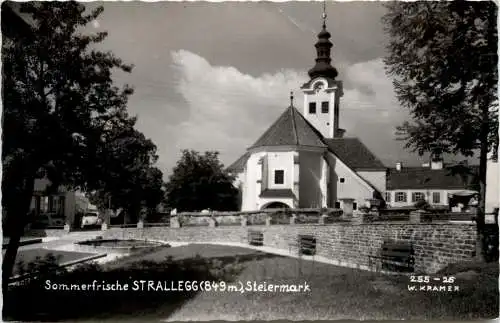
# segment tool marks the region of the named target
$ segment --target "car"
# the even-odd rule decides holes
[[[100,217],[98,212],[86,212],[83,216],[81,220],[81,227],[82,229],[86,227],[93,226],[98,226],[102,224],[102,220]]]

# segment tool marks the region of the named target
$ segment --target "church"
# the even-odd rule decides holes
[[[241,211],[257,210],[267,208],[342,208],[347,214],[361,206],[382,199],[382,195],[386,190],[386,175],[387,167],[356,137],[344,137],[345,130],[340,128],[341,114],[340,104],[343,93],[342,81],[337,79],[338,72],[332,64],[330,55],[332,46],[330,39],[331,35],[326,28],[326,16],[324,12],[322,29],[315,45],[317,54],[316,63],[308,72],[310,78],[301,88],[303,99],[302,106],[296,106],[292,92],[290,99],[290,104],[278,118],[246,152],[228,168],[229,172],[236,176],[236,184],[241,190]]]

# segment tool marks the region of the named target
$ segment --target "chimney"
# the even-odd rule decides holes
[[[396,165],[396,169],[397,171],[401,171],[402,167],[402,162],[397,162]]]
[[[443,160],[440,158],[433,158],[430,163],[431,165],[431,169],[434,170],[438,170],[443,168]]]
[[[336,128],[335,134],[335,138],[343,138],[346,131],[347,130],[343,129],[338,128],[337,130]]]

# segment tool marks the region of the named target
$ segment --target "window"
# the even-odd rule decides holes
[[[48,212],[48,197],[46,196],[42,196],[41,199],[41,212],[45,213]]]
[[[55,212],[55,200],[54,196],[49,196],[48,199],[48,212],[52,213]]]
[[[284,170],[275,170],[274,175],[274,183],[277,184],[284,184]]]
[[[395,197],[395,202],[407,202],[407,196],[406,192],[396,192]]]
[[[391,192],[386,192],[385,195],[385,201],[390,203],[391,201]]]
[[[344,183],[345,182],[345,178],[341,178],[339,179],[340,183]]]
[[[42,201],[41,196],[35,196],[35,214],[37,215],[41,213],[41,207]]]
[[[329,111],[329,102],[325,101],[326,102],[322,102],[321,107],[322,114],[323,113],[328,113]]]
[[[58,209],[57,213],[60,214],[64,214],[65,206],[65,197],[63,196],[62,195],[59,199],[58,203],[59,203]]]
[[[339,209],[341,206],[340,207],[340,202],[335,202],[335,208]]]
[[[425,194],[421,192],[413,192],[412,195],[412,202],[416,202],[420,200],[425,200]]]
[[[442,203],[441,202],[441,197],[440,192],[433,192],[432,195],[432,202],[436,204]]]
[[[353,202],[353,210],[357,210],[357,203],[355,202]]]
[[[309,113],[311,114],[315,114],[316,112],[316,103],[314,102],[310,102],[309,105]]]

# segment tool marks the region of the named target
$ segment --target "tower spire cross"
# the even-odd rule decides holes
[[[323,23],[323,29],[326,29],[326,20],[327,16],[326,11],[326,0],[323,0],[323,11],[322,15]]]
[[[294,94],[292,90],[290,93],[290,106],[294,107],[293,106]]]

